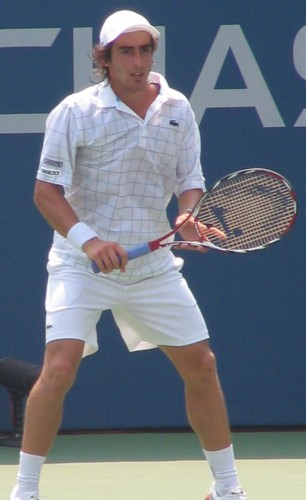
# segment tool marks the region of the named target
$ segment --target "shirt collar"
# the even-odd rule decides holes
[[[118,98],[114,92],[113,91],[110,84],[106,81],[100,84],[98,92],[98,106],[101,107],[116,107],[118,103]]]
[[[160,87],[160,95],[166,94],[169,89],[169,88],[168,84],[166,80],[161,74],[154,72],[150,72],[148,80],[150,84],[151,83],[158,84]]]

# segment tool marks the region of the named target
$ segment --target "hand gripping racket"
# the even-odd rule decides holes
[[[232,173],[220,179],[204,194],[183,223],[177,226],[171,231],[159,238],[127,250],[129,260],[142,256],[163,247],[179,247],[188,245],[200,249],[204,247],[222,252],[245,253],[263,249],[281,239],[292,227],[296,218],[297,208],[297,199],[294,191],[288,180],[276,172],[261,168],[251,168]],[[194,223],[199,234],[200,241],[169,241],[188,221],[192,217],[194,217]],[[201,224],[215,228],[224,233],[226,238],[222,239],[213,234],[209,233],[201,237]],[[92,266],[94,272],[99,272],[97,265],[93,261]]]

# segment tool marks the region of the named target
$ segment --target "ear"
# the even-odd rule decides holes
[[[109,57],[105,54],[102,53],[101,57],[100,62],[102,66],[102,67],[107,68],[110,66],[110,62],[111,62]]]

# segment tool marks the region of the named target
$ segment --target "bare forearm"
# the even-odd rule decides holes
[[[62,236],[66,237],[69,230],[72,226],[78,222],[78,218],[70,205],[64,197],[64,192],[61,186],[54,185],[41,181],[37,181],[35,185],[34,197],[34,201],[39,211],[53,229],[60,233]]]
[[[102,241],[86,224],[78,225],[79,219],[65,197],[63,189],[59,186],[41,181],[37,181],[35,186],[34,199],[37,208],[53,229],[54,229],[64,237],[67,238],[74,247],[78,248],[86,253],[90,261],[95,261],[101,272],[108,273],[115,269],[119,269],[124,273],[127,262],[127,255],[125,251],[117,242],[107,241]]]
[[[199,200],[202,197],[203,193],[202,189],[192,189],[184,192],[180,195],[178,200],[179,210],[179,215],[185,213],[187,209],[188,210],[193,209],[193,208]]]

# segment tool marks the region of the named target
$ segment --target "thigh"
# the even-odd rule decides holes
[[[97,338],[96,325],[103,311],[112,307],[120,298],[120,287],[112,283],[108,280],[101,278],[91,273],[77,269],[67,265],[56,263],[48,263],[48,270],[49,273],[46,296],[46,343],[48,344],[54,341],[71,339],[82,341],[84,345],[83,357],[98,351],[98,342]]]
[[[128,295],[124,303],[113,312],[124,339],[125,331],[132,328],[141,339],[154,345],[179,346],[189,345],[208,338],[208,331],[205,321],[193,295],[180,272],[173,270],[164,274],[133,285],[129,286]]]
[[[45,351],[43,370],[44,375],[48,375],[49,372],[53,372],[54,369],[63,367],[70,372],[76,373],[83,355],[84,343],[83,341],[72,339],[66,339],[64,340],[58,340],[47,344]]]
[[[46,315],[46,345],[53,347],[53,344],[61,341],[72,341],[74,340],[82,343],[83,347],[83,357],[92,354],[98,350],[98,343],[96,325],[101,315],[101,310],[91,309],[87,309],[79,307],[71,307],[53,311],[51,310],[47,310]]]

